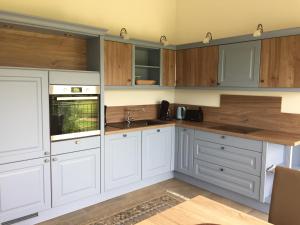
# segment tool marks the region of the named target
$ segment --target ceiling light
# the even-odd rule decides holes
[[[130,39],[129,38],[128,32],[127,32],[126,28],[122,28],[120,31],[120,37],[126,40]]]
[[[163,34],[160,38],[160,43],[165,46],[169,45],[168,44],[168,41],[166,36],[164,35]]]
[[[264,31],[263,30],[263,25],[262,24],[258,24],[257,29],[254,31],[253,36],[254,37],[260,37]]]
[[[207,32],[205,38],[203,40],[204,45],[205,44],[209,44],[210,42],[211,40],[212,42],[212,33],[211,32]]]

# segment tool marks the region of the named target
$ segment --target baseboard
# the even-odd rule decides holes
[[[249,198],[236,193],[216,186],[199,180],[187,175],[181,173],[175,172],[174,173],[175,178],[180,180],[191,184],[206,190],[213,193],[221,196],[236,202],[247,206],[262,212],[267,213],[269,212],[269,204],[265,204],[258,201],[254,199]]]
[[[38,217],[26,220],[15,224],[16,225],[32,225],[46,221],[78,210],[97,204],[102,202],[119,196],[139,189],[161,182],[170,179],[174,178],[174,172],[169,172],[154,177],[143,180],[139,182],[106,192],[99,195],[93,196],[61,206],[53,208],[40,212],[39,213]]]

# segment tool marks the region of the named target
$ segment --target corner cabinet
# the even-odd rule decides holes
[[[156,129],[146,130],[142,132],[142,177],[143,179],[161,174],[171,171],[172,143],[172,127],[168,127],[166,128],[162,128]]]
[[[51,157],[52,162],[52,203],[54,207],[78,200],[94,195],[100,194],[100,148],[93,149],[66,154]]]
[[[43,157],[44,156],[50,155],[49,113],[48,86],[48,71],[9,69],[0,69],[0,99],[1,103],[0,120],[1,127],[0,132],[1,139],[0,146],[0,164],[5,163]]]
[[[132,44],[110,41],[106,40],[104,46],[104,53],[105,55],[104,59],[105,79],[105,86],[132,86]]]
[[[108,191],[117,188],[140,181],[141,179],[141,132],[129,132],[122,134],[113,134],[105,136],[105,191]]]
[[[50,164],[50,158],[45,158],[43,159],[35,159],[21,162],[5,164],[0,166],[0,223],[12,220],[36,213],[51,208]]]
[[[162,85],[166,87],[175,87],[176,83],[176,67],[176,51],[174,50],[164,49],[162,50],[163,58],[163,63],[162,67],[163,71],[162,77],[163,75],[162,81],[163,79]]]
[[[218,81],[218,85],[224,87],[258,87],[259,85],[260,58],[261,41],[251,41],[249,42],[237,43],[233,44],[223,45],[219,46],[219,64]]]
[[[193,155],[194,135],[194,130],[185,128],[177,127],[176,130],[176,156],[175,161],[176,159],[175,166],[175,170],[182,173],[188,175],[192,175],[194,172],[193,159]]]

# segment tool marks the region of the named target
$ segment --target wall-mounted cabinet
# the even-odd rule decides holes
[[[218,65],[218,59],[219,55],[218,50],[218,46],[213,46],[211,47],[195,48],[180,50],[176,51],[176,86],[183,87],[212,87],[217,85]]]
[[[219,51],[219,63],[218,82],[219,86],[226,87],[258,87],[259,80],[260,58],[261,41],[252,41],[252,42],[234,43],[236,44],[221,45]]]
[[[104,58],[105,80],[105,86],[132,86],[132,46],[131,44],[112,41],[105,40],[104,52],[105,56]]]
[[[163,74],[162,85],[168,87],[175,87],[176,83],[176,51],[174,50],[164,49],[162,50],[163,54]]]
[[[300,88],[300,35],[295,36],[291,36],[275,38],[269,39],[262,40],[261,57],[260,82],[260,87],[273,88]]]
[[[160,69],[161,61],[161,50],[159,49],[149,48],[145,47],[135,46],[135,51],[134,49],[135,54],[134,75],[135,85],[160,85],[161,81],[161,67]]]
[[[88,38],[81,36],[76,36],[67,34],[49,33],[40,33],[36,31],[28,30],[22,30],[14,28],[7,28],[1,27],[0,30],[0,66],[19,67],[42,68],[56,69],[79,70],[99,71],[100,65],[100,43],[99,38]]]

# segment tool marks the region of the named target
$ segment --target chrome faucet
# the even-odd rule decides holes
[[[134,120],[133,116],[132,115],[133,112],[140,112],[138,111],[144,112],[146,111],[145,108],[142,108],[138,109],[128,109],[127,111],[127,115],[126,120],[128,128]]]

